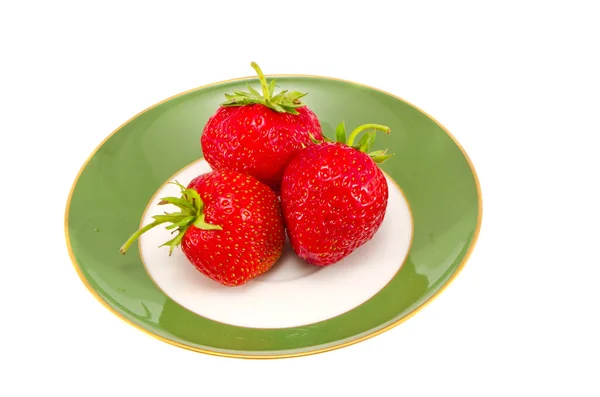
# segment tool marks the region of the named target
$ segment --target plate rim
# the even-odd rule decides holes
[[[123,316],[109,305],[88,282],[75,258],[70,239],[69,228],[69,215],[72,197],[81,175],[91,160],[106,142],[114,135],[129,123],[143,114],[171,100],[187,94],[213,86],[257,78],[253,76],[240,77],[214,82],[183,91],[166,98],[140,111],[121,124],[102,140],[94,149],[86,159],[73,180],[66,203],[64,219],[64,230],[67,250],[72,264],[79,278],[92,296],[113,314],[128,324],[148,335],[163,342],[188,350],[209,355],[232,358],[251,359],[273,359],[298,357],[318,354],[350,346],[372,338],[392,329],[411,318],[438,297],[456,278],[462,271],[470,258],[477,244],[482,224],[483,212],[483,206],[482,191],[478,174],[472,161],[464,148],[448,129],[427,112],[410,102],[387,91],[364,84],[344,79],[319,75],[301,74],[269,74],[265,77],[276,78],[307,78],[331,80],[359,86],[379,92],[401,101],[417,110],[430,119],[443,130],[458,148],[466,160],[474,179],[476,189],[478,206],[477,221],[471,243],[465,255],[453,273],[438,290],[408,314],[384,327],[354,339],[321,348],[298,352],[262,355],[224,352],[206,349],[188,345],[153,333],[138,325]]]

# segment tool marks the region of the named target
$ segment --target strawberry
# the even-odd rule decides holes
[[[292,248],[297,255],[308,263],[320,266],[326,266],[337,262],[349,255],[373,237],[384,219],[388,198],[388,186],[383,173],[377,165],[393,155],[381,150],[367,154],[375,138],[375,131],[370,131],[354,146],[355,137],[364,130],[379,130],[389,133],[390,129],[385,126],[374,124],[366,124],[355,129],[346,140],[345,126],[343,122],[336,128],[336,142],[326,139],[320,141],[315,139],[313,144],[300,151],[285,169],[281,187],[281,197],[284,219]]]
[[[206,159],[213,169],[227,169],[247,173],[278,191],[285,166],[303,146],[310,143],[310,134],[317,138],[323,136],[318,117],[300,100],[306,93],[282,91],[274,96],[275,80],[268,82],[258,65],[252,61],[251,65],[257,73],[262,87],[262,95],[248,84],[248,92],[234,90],[232,94],[225,94],[226,100],[205,124],[201,137],[201,146]]]
[[[285,235],[279,199],[271,189],[250,176],[233,171],[219,170],[198,176],[191,181],[187,188],[175,182],[181,188],[181,197],[166,197],[160,200],[161,205],[171,204],[179,208],[179,212],[169,213],[154,216],[154,221],[133,234],[119,250],[124,254],[134,241],[145,232],[160,224],[172,223],[165,228],[178,233],[175,237],[162,245],[170,247],[169,256],[179,244],[187,258],[199,271],[208,277],[226,286],[242,285],[270,269],[281,256],[285,239]]]

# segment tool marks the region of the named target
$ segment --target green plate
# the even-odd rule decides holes
[[[374,150],[386,147],[397,155],[380,166],[388,177],[392,190],[397,188],[393,211],[389,210],[389,228],[375,235],[379,239],[355,255],[352,263],[334,269],[340,277],[347,273],[349,278],[342,283],[329,273],[312,270],[288,258],[293,274],[295,265],[300,273],[290,276],[282,269],[274,279],[257,280],[246,289],[218,287],[211,284],[198,272],[191,274],[180,259],[170,264],[160,251],[140,249],[143,243],[153,248],[153,237],[132,247],[126,256],[119,254],[119,247],[148,217],[158,193],[178,174],[180,178],[203,171],[200,135],[204,124],[224,99],[224,93],[236,89],[243,90],[248,82],[258,89],[257,78],[242,78],[201,87],[164,100],[133,117],[104,140],[84,164],[73,185],[66,208],[65,229],[67,246],[76,270],[87,288],[108,309],[133,326],[165,342],[195,351],[222,356],[246,358],[273,358],[298,356],[328,351],[362,341],[392,328],[408,318],[439,294],[463,267],[473,249],[480,229],[482,213],[480,186],[473,166],[465,152],[447,130],[427,114],[408,102],[383,91],[343,80],[313,76],[275,75],[280,88],[308,92],[304,100],[320,119],[324,132],[333,137],[335,125],[344,120],[348,129],[368,122],[391,126],[392,133],[377,140]],[[286,277],[304,280],[297,296],[287,296]],[[180,271],[190,277],[182,278],[181,288],[162,272]],[[386,244],[388,260],[374,254],[374,244]],[[244,313],[255,313],[243,319],[235,302],[245,302]],[[361,292],[360,278],[373,285]],[[285,311],[286,316],[274,316],[277,310]],[[406,229],[393,228],[402,222]],[[202,301],[203,296],[210,296],[212,300]]]

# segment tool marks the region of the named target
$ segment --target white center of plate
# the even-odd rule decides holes
[[[276,265],[267,272],[244,285],[235,287],[223,286],[203,275],[190,263],[178,247],[169,258],[167,247],[158,247],[171,238],[170,232],[160,226],[145,233],[139,240],[141,256],[149,274],[159,288],[178,304],[199,315],[220,322],[238,326],[261,328],[280,328],[300,326],[326,320],[351,310],[377,294],[396,274],[404,261],[409,250],[413,230],[409,206],[396,184],[388,179],[389,199],[385,218],[379,230],[373,238],[340,262],[323,268],[310,265],[298,258],[287,243],[283,255]],[[165,184],[156,194],[142,220],[144,226],[152,221],[152,216],[164,213],[166,207],[157,205],[161,197],[178,195],[180,189],[172,184]],[[198,175],[212,171],[207,162],[202,159],[181,170],[170,182],[176,180],[185,186]]]

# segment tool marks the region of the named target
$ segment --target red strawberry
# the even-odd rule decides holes
[[[275,80],[271,80],[269,84],[258,65],[254,62],[250,65],[257,71],[262,88],[262,95],[248,84],[248,92],[233,91],[233,95],[225,94],[227,99],[205,125],[201,138],[201,146],[206,159],[213,169],[228,169],[247,173],[278,191],[285,166],[304,145],[310,143],[310,134],[317,138],[321,138],[322,132],[318,117],[299,99],[307,94],[285,90],[274,96]]]
[[[174,238],[162,245],[170,247],[170,255],[176,246],[180,245],[187,258],[199,271],[215,281],[227,286],[241,285],[270,269],[281,256],[285,239],[284,227],[278,198],[271,189],[250,176],[233,171],[219,170],[198,176],[190,182],[187,188],[177,183],[181,189],[182,197],[166,197],[161,200],[161,204],[171,204],[177,206],[181,211],[154,216],[154,221],[133,234],[120,250],[124,254],[134,241],[145,232],[162,223],[171,223],[167,228],[179,232]]]
[[[367,154],[375,138],[375,131],[368,132],[357,145],[353,146],[354,140],[358,133],[367,129],[381,130],[389,134],[389,127],[373,124],[368,124],[358,127],[350,135],[346,143],[345,124],[341,123],[336,130],[336,142],[327,139],[323,142],[317,141],[299,152],[285,170],[281,188],[281,196],[284,218],[292,247],[297,255],[309,263],[320,266],[330,265],[341,260],[372,238],[381,225],[385,215],[388,197],[388,187],[384,175],[377,165],[392,156],[381,150]]]

